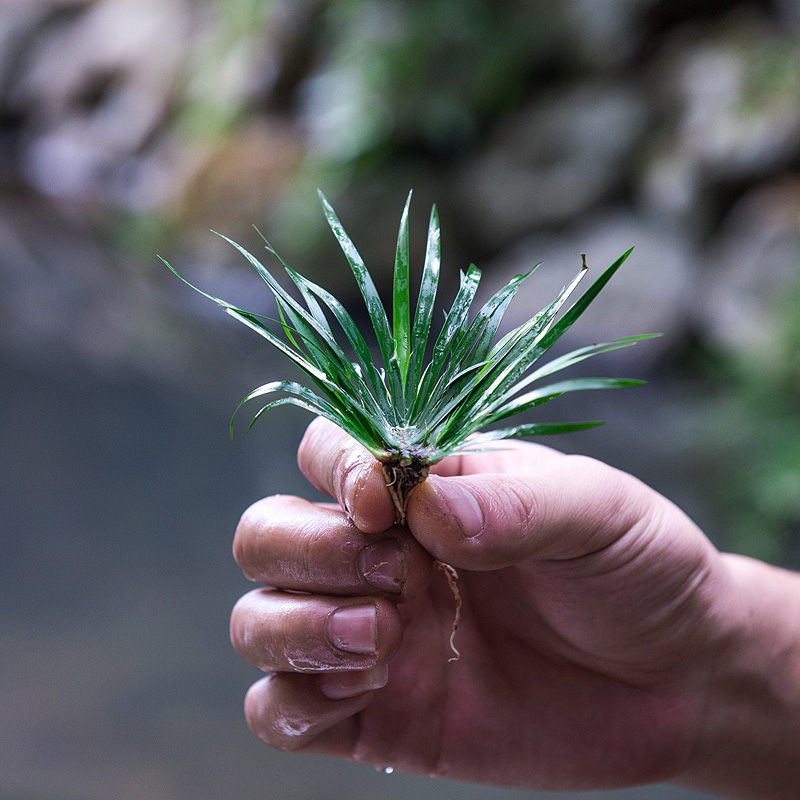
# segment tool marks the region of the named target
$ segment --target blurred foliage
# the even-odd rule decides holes
[[[800,411],[800,280],[775,311],[775,345],[758,356],[749,358],[740,355],[731,359],[731,373],[727,385],[729,392],[728,404],[731,417],[728,426],[735,469],[723,491],[729,502],[731,528],[735,543],[743,550],[771,560],[790,560],[800,567]]]
[[[264,33],[274,7],[270,0],[219,0],[212,8],[214,21],[206,26],[204,35],[189,48],[185,66],[186,79],[184,97],[178,114],[179,130],[192,141],[212,142],[231,134],[245,115],[248,96],[248,73],[258,59],[259,51],[263,46]]]
[[[323,111],[317,119],[319,148],[329,157],[344,160],[373,156],[372,164],[411,147],[440,156],[451,156],[472,143],[484,125],[519,103],[536,69],[542,67],[557,49],[563,24],[559,7],[551,3],[513,0],[495,4],[486,0],[415,0],[406,3],[395,0],[339,0],[330,3],[325,19],[328,36],[328,65],[311,90],[317,102],[327,104],[330,120]],[[345,125],[334,114],[347,114],[351,124]]]
[[[720,516],[720,527],[725,545],[737,551],[775,563],[784,563],[800,569],[800,283],[799,279],[772,311],[773,325],[765,344],[755,352],[705,350],[686,358],[684,364],[691,363],[692,371],[710,391],[699,415],[695,456],[707,460]],[[798,275],[800,271],[800,253],[798,249]]]

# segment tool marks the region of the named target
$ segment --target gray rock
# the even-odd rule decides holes
[[[633,54],[641,43],[641,39],[644,32],[639,22],[641,14],[657,4],[658,0],[570,0],[565,13],[569,29],[574,35],[580,54],[591,64],[598,66],[610,66],[622,63]]]
[[[706,181],[735,180],[759,177],[787,163],[800,152],[800,43],[792,39],[762,33],[756,30],[739,29],[689,46],[687,50],[676,52],[674,65],[666,70],[675,76],[677,100],[682,109],[677,122],[677,150],[702,173]]]
[[[635,245],[634,252],[564,340],[571,347],[645,333],[663,333],[662,337],[603,357],[621,365],[647,365],[655,362],[683,333],[692,305],[690,301],[694,292],[693,255],[684,237],[652,221],[619,211],[597,216],[559,236],[534,236],[523,240],[503,253],[490,265],[491,279],[487,282],[496,289],[514,274],[529,269],[537,261],[545,261],[509,309],[507,325],[518,325],[555,297],[560,289],[577,273],[581,264],[580,253],[585,251],[590,269],[576,295],[583,291],[614,260],[629,247]]]
[[[488,247],[501,245],[514,237],[545,226],[564,223],[592,206],[609,193],[629,172],[631,154],[644,130],[649,114],[646,98],[631,86],[603,86],[584,84],[529,107],[500,128],[487,150],[462,168],[458,181],[471,224]]]
[[[726,349],[757,357],[769,357],[786,315],[799,313],[796,305],[800,289],[800,179],[785,179],[751,191],[732,210],[709,254],[708,268],[702,279],[695,314],[696,325],[708,335],[710,339]]]
[[[26,110],[22,167],[28,181],[44,194],[60,197],[101,199],[124,203],[136,180],[135,157],[160,128],[170,103],[187,45],[189,8],[182,0],[165,4],[156,0],[105,0],[91,5],[81,13],[57,19],[34,36],[25,58],[26,68],[8,94],[11,107]]]

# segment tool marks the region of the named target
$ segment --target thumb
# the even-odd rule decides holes
[[[417,540],[435,557],[455,567],[476,570],[499,569],[527,559],[568,559],[590,554],[607,547],[670,503],[635,478],[593,459],[580,455],[548,460],[522,474],[479,474],[455,477],[431,476],[412,493],[408,507],[408,525]]]

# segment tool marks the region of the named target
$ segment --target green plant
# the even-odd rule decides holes
[[[419,295],[412,321],[409,276],[409,193],[400,224],[395,260],[391,323],[368,270],[324,195],[320,194],[327,221],[346,256],[365,303],[383,363],[376,367],[366,340],[349,313],[329,292],[298,274],[283,261],[265,239],[266,249],[280,261],[306,305],[293,298],[256,257],[228,238],[260,274],[276,298],[279,320],[238,309],[225,301],[201,292],[279,349],[311,379],[317,391],[293,381],[271,381],[250,392],[236,410],[249,401],[279,392],[286,395],[266,403],[253,417],[250,427],[268,410],[284,404],[294,404],[329,419],[362,444],[383,466],[399,519],[403,523],[408,495],[427,475],[430,466],[444,458],[497,440],[577,431],[597,426],[600,422],[554,423],[541,422],[486,429],[572,391],[635,386],[643,381],[619,378],[572,378],[522,391],[551,375],[595,355],[628,346],[649,336],[635,336],[583,347],[531,369],[580,316],[630,254],[630,250],[618,258],[561,317],[557,315],[587,272],[585,259],[576,277],[542,311],[495,342],[495,337],[507,307],[525,279],[540,265],[515,277],[469,318],[481,273],[473,264],[461,275],[460,288],[435,339],[431,333],[440,266],[440,231],[436,208],[432,208]],[[334,319],[349,347],[349,356],[330,324]]]

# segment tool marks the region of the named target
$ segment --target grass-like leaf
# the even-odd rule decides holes
[[[367,341],[350,314],[332,294],[287,266],[265,238],[266,251],[277,258],[301,296],[297,301],[255,256],[223,235],[254,267],[275,297],[279,319],[274,320],[235,307],[198,289],[232,316],[270,342],[306,374],[317,390],[291,381],[271,381],[248,393],[234,414],[251,401],[277,393],[285,395],[260,406],[249,426],[274,407],[292,404],[328,418],[356,439],[383,463],[401,519],[407,494],[427,473],[428,467],[446,456],[498,440],[563,433],[596,427],[600,422],[557,423],[538,422],[491,429],[497,423],[536,408],[569,392],[641,386],[642,381],[624,378],[573,378],[530,388],[542,379],[594,356],[628,346],[657,333],[584,346],[534,368],[541,357],[570,329],[629,256],[630,249],[609,266],[569,308],[562,310],[588,272],[585,257],[579,272],[542,310],[495,342],[496,335],[509,304],[536,267],[513,278],[475,312],[472,307],[480,284],[481,271],[473,265],[461,276],[460,287],[435,338],[431,332],[441,264],[440,228],[436,207],[431,211],[423,269],[413,318],[409,266],[409,193],[400,222],[395,255],[391,324],[370,272],[327,199],[320,193],[325,217],[348,262],[367,309],[381,360],[375,363]]]

